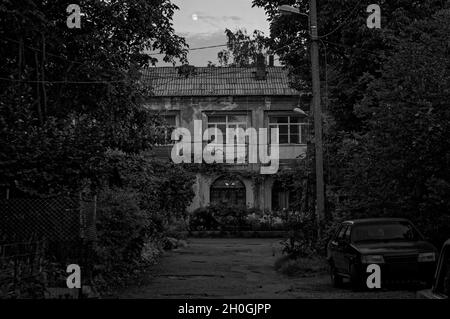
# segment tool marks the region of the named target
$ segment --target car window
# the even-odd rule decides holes
[[[337,239],[340,232],[343,226],[344,225],[339,225],[336,230],[332,238],[334,240],[336,240]]]
[[[447,247],[444,251],[442,256],[443,260],[442,267],[439,274],[436,290],[439,293],[443,294],[447,296],[450,296],[450,247]]]
[[[351,228],[353,227],[349,226],[348,226],[344,234],[344,241],[349,242],[350,240]]]
[[[343,225],[343,227],[341,228],[337,237],[338,240],[343,240],[344,238],[345,233],[348,227],[347,225]]]
[[[382,223],[364,224],[355,226],[351,236],[352,242],[379,241],[416,241],[421,239],[420,235],[411,224],[407,222],[400,221],[398,222],[390,222]]]

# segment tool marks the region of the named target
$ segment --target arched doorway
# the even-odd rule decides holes
[[[234,178],[220,177],[213,182],[210,189],[210,202],[213,204],[225,204],[237,206],[246,206],[246,189],[244,183],[238,179]]]

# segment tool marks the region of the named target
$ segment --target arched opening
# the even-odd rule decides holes
[[[238,206],[246,206],[246,192],[245,185],[239,179],[235,178],[230,178],[222,177],[215,180],[210,189],[210,202],[213,204],[224,204]]]

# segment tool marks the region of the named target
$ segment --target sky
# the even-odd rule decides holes
[[[193,48],[225,44],[227,39],[224,33],[226,28],[233,30],[244,28],[251,34],[255,29],[263,31],[265,35],[269,35],[269,24],[266,19],[264,9],[256,7],[252,8],[252,0],[173,0],[172,2],[180,8],[174,15],[173,21],[175,32],[179,35],[185,38],[190,48]],[[207,49],[191,51],[188,56],[189,64],[197,66],[206,66],[209,60],[217,64],[217,53],[226,47],[220,47]],[[166,66],[161,61],[157,66]]]

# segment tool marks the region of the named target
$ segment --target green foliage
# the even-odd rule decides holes
[[[420,230],[438,246],[450,235],[450,184],[449,165],[450,115],[448,102],[450,98],[450,77],[447,71],[450,66],[448,57],[449,47],[443,44],[448,42],[450,10],[444,10],[428,19],[416,22],[409,27],[407,37],[398,41],[395,47],[396,53],[389,58],[382,69],[382,76],[370,84],[369,91],[361,102],[355,107],[366,128],[366,132],[362,134],[347,134],[338,145],[334,163],[339,173],[333,181],[341,186],[337,194],[341,199],[338,203],[339,209],[348,211],[354,216],[396,216],[409,218],[416,223]]]
[[[129,154],[116,150],[107,150],[103,164],[102,169],[106,177],[102,184],[102,190],[99,195],[97,228],[99,235],[99,240],[96,250],[97,259],[95,281],[100,287],[107,290],[110,286],[121,282],[130,276],[138,274],[144,266],[155,261],[162,249],[167,247],[167,236],[172,236],[175,230],[172,226],[182,222],[185,216],[187,207],[190,203],[194,195],[192,187],[195,180],[193,174],[185,172],[182,167],[166,161],[158,161],[146,157],[145,153],[137,154]]]
[[[322,106],[330,113],[324,116],[325,168],[328,201],[327,210],[332,212],[334,219],[325,223],[323,232],[327,234],[333,223],[344,218],[386,216],[396,216],[409,218],[416,223],[420,230],[438,246],[450,236],[449,195],[449,108],[449,48],[448,44],[449,24],[449,1],[430,0],[413,2],[407,1],[392,1],[380,3],[382,15],[381,29],[375,30],[366,28],[366,6],[372,2],[363,0],[341,1],[318,1],[318,31],[320,39],[322,94]],[[253,4],[264,8],[271,23],[271,48],[276,49],[281,59],[291,70],[293,86],[308,91],[310,80],[308,20],[300,16],[281,16],[276,13],[279,4],[289,4],[298,6],[302,12],[308,13],[309,1],[254,0]]]
[[[153,145],[158,138],[157,122],[141,104],[150,94],[149,87],[140,76],[139,69],[155,64],[157,60],[146,52],[152,49],[166,54],[163,59],[168,63],[176,58],[185,61],[185,41],[175,34],[171,21],[176,6],[167,0],[151,1],[146,0],[128,1],[79,1],[82,13],[81,29],[67,29],[66,22],[68,1],[14,1],[2,0],[0,4],[0,19],[2,26],[0,33],[0,54],[2,61],[0,69],[0,178],[2,186],[27,194],[31,193],[58,194],[80,189],[84,178],[89,177],[95,185],[102,176],[98,169],[107,147],[117,148],[127,152],[138,152]]]
[[[295,214],[291,214],[287,224],[289,232],[287,240],[283,242],[283,253],[287,254],[291,258],[308,258],[317,253],[316,247],[317,233],[317,223],[313,214],[304,214],[299,213]]]
[[[219,229],[220,223],[212,213],[212,211],[206,207],[203,207],[196,209],[191,215],[189,219],[189,228],[192,230],[215,230]]]
[[[189,227],[191,231],[200,231],[204,230],[211,231],[226,230],[224,231],[245,230],[275,230],[284,229],[285,225],[283,219],[270,212],[266,212],[253,208],[249,208],[237,206],[221,205],[213,205],[196,209],[190,216],[189,221]]]
[[[367,6],[374,2],[369,0],[324,0],[317,2],[318,32],[320,39],[321,71],[321,80],[327,79],[327,83],[322,82],[322,92],[329,91],[322,100],[334,117],[336,129],[348,131],[361,129],[362,123],[355,113],[354,106],[362,100],[371,80],[381,77],[381,69],[387,58],[395,52],[394,47],[398,40],[408,34],[408,27],[415,21],[429,17],[434,13],[448,5],[446,1],[435,0],[415,1],[386,1],[380,3],[382,18],[381,24],[382,28],[378,30],[366,28]],[[303,91],[311,90],[311,76],[309,44],[310,40],[308,21],[307,17],[296,15],[278,15],[278,5],[287,4],[296,6],[304,13],[309,13],[309,0],[253,0],[253,5],[264,8],[271,24],[270,45],[280,56],[280,61],[284,63],[291,71],[293,86]]]
[[[98,290],[102,293],[106,293],[111,290],[126,283],[130,279],[142,272],[144,266],[155,262],[161,252],[162,234],[156,233],[158,226],[153,219],[152,215],[139,207],[138,202],[139,195],[131,189],[104,189],[99,196],[98,200],[97,223],[97,234],[98,240],[94,246],[93,275],[93,281]]]
[[[221,67],[250,67],[256,64],[257,55],[263,52],[267,47],[267,40],[261,31],[255,30],[252,35],[248,35],[246,29],[239,29],[234,32],[226,28],[225,33],[227,37],[227,49],[219,52],[217,58]]]
[[[190,217],[190,221],[189,225],[191,230],[224,230],[245,228],[249,226],[246,217],[251,211],[245,207],[237,207],[226,205],[211,205],[209,206],[196,209]]]
[[[130,264],[131,266],[140,259],[140,255],[146,239],[153,234],[153,225],[149,214],[139,208],[136,194],[130,191],[118,190],[111,190],[106,190],[100,194],[98,202],[98,218],[97,227],[98,235],[97,252],[102,265],[107,268],[108,272],[122,263]]]
[[[108,178],[107,181],[110,186],[129,188],[133,190],[137,193],[137,200],[140,208],[152,213],[163,215],[167,223],[173,218],[184,218],[187,206],[191,203],[194,193],[192,187],[195,181],[195,177],[193,173],[188,172],[181,166],[162,160],[158,160],[147,157],[145,153],[137,154],[127,154],[117,150],[108,150],[106,154],[106,161],[104,167],[105,173]]]

